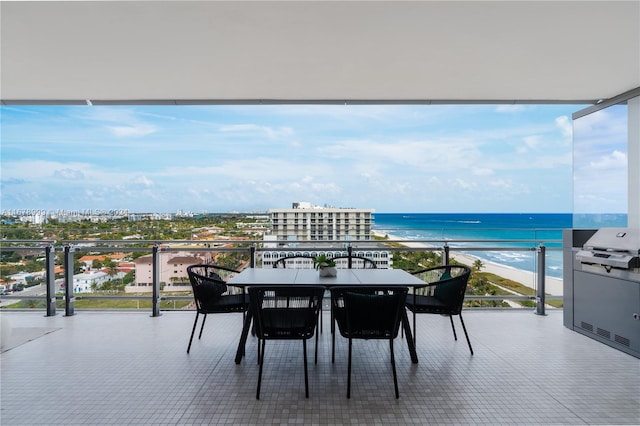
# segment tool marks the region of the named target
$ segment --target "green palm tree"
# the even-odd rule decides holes
[[[484,267],[484,266],[483,262],[479,259],[476,259],[473,264],[473,269],[478,272]]]

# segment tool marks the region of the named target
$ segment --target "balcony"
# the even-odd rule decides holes
[[[506,290],[502,288],[499,293],[467,292],[466,301],[504,301],[511,307],[514,301],[520,301],[526,306],[536,305],[537,314],[544,314],[548,301],[558,301],[562,299],[562,279],[548,277],[545,268],[546,259],[550,252],[559,252],[560,240],[540,238],[532,239],[528,237],[510,240],[464,240],[460,239],[412,240],[408,245],[406,240],[322,240],[316,238],[311,242],[298,242],[294,248],[286,246],[291,242],[285,239],[269,240],[269,244],[277,244],[277,248],[265,248],[263,240],[137,240],[133,241],[115,240],[66,240],[58,242],[47,240],[4,240],[0,252],[41,252],[45,261],[44,284],[29,287],[26,291],[3,296],[0,308],[18,301],[31,301],[30,308],[38,308],[43,302],[48,316],[63,308],[66,316],[74,315],[76,299],[88,300],[127,299],[151,304],[151,314],[156,317],[162,308],[161,301],[191,301],[191,294],[174,294],[186,289],[171,285],[173,279],[178,279],[175,265],[167,272],[165,264],[170,256],[184,254],[201,259],[195,263],[208,263],[220,256],[233,256],[233,265],[226,265],[239,269],[247,267],[262,267],[262,257],[266,254],[281,256],[303,250],[315,255],[323,251],[351,253],[371,258],[395,256],[388,264],[401,268],[396,257],[417,252],[432,252],[438,256],[441,262],[448,263],[452,259],[472,266],[473,258],[459,259],[456,254],[480,251],[511,253],[531,253],[530,259],[536,273],[526,272],[523,276],[509,278],[523,285],[519,290]],[[117,295],[110,293],[93,294],[84,290],[73,290],[77,286],[73,264],[79,250],[101,253],[128,251],[148,253],[151,258],[142,270],[136,267],[136,285],[126,287],[127,295]],[[404,266],[409,271],[419,269],[418,263]],[[497,274],[510,273],[506,267],[498,271],[489,271]],[[57,265],[63,270],[64,275],[55,272]],[[561,307],[560,303],[552,303],[556,307]],[[552,281],[548,287],[546,281]]]
[[[158,297],[160,286],[156,281],[152,293],[134,298],[154,300],[152,309],[132,310],[93,310],[73,309],[73,294],[64,296],[65,310],[48,302],[46,310],[1,310],[0,315],[11,324],[12,335],[4,339],[1,363],[2,424],[207,424],[262,424],[266,423],[339,424],[358,422],[437,424],[485,423],[532,424],[638,424],[640,420],[640,366],[638,359],[563,327],[562,309],[549,309],[545,315],[535,315],[533,309],[466,309],[465,319],[476,355],[470,355],[464,339],[454,341],[448,319],[437,316],[418,315],[417,336],[418,365],[411,364],[406,346],[400,340],[395,343],[401,400],[394,400],[387,344],[378,342],[355,342],[352,399],[346,400],[347,343],[339,337],[336,364],[332,364],[328,312],[324,312],[325,331],[320,336],[318,365],[310,364],[310,399],[305,400],[300,344],[275,342],[268,344],[261,401],[254,400],[257,375],[257,340],[250,338],[245,359],[239,366],[233,362],[241,327],[241,315],[210,315],[201,340],[196,340],[188,356],[186,348],[195,313],[189,310],[161,310],[170,297]],[[205,252],[242,253],[248,262],[269,249],[247,245],[245,240],[241,247],[189,248]],[[67,266],[72,257],[73,240],[63,247],[36,245],[44,251],[52,267],[54,253],[64,251]],[[122,251],[125,241],[101,241],[97,251]],[[161,251],[181,250],[164,241],[161,246],[137,248],[157,254]],[[449,239],[446,247],[432,246],[428,249],[442,252],[463,250]],[[392,251],[424,251],[424,247],[385,248]],[[524,247],[501,247],[501,250],[532,250]],[[51,289],[55,289],[53,280],[47,280]]]
[[[407,348],[401,340],[395,341],[400,399],[394,399],[388,347],[383,341],[355,341],[351,400],[346,400],[347,344],[343,338],[337,338],[336,363],[332,364],[328,312],[324,312],[324,332],[320,335],[318,364],[309,363],[310,398],[305,400],[301,345],[297,342],[268,342],[260,401],[254,398],[258,371],[256,338],[249,338],[245,358],[239,366],[233,362],[242,322],[241,314],[210,315],[201,340],[195,340],[189,355],[186,348],[195,313],[172,310],[154,318],[147,312],[81,311],[72,316],[44,316],[41,311],[1,313],[4,320],[8,320],[13,331],[1,356],[2,425],[137,424],[346,424],[350,423],[413,424],[640,424],[640,366],[638,359],[564,328],[561,310],[553,310],[543,317],[524,310],[468,310],[464,316],[476,354],[471,356],[464,338],[454,341],[448,319],[431,315],[418,316],[417,335],[418,364],[411,364]],[[314,347],[313,339],[309,344],[310,354]]]

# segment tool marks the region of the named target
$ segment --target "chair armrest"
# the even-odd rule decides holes
[[[215,265],[216,264],[212,264],[208,266],[210,266],[216,269],[218,269],[234,273],[240,273],[241,271],[234,269],[226,267]]]

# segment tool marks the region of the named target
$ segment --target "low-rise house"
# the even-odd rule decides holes
[[[160,252],[159,266],[160,264],[159,278],[162,289],[166,291],[182,291],[190,289],[190,285],[187,272],[187,268],[192,265],[211,262],[211,254],[208,252],[184,253],[180,253]],[[153,290],[153,259],[152,255],[146,255],[135,259],[135,279],[134,284],[125,288],[125,292],[149,292]]]
[[[108,273],[101,271],[91,271],[86,273],[76,274],[73,277],[74,293],[91,292],[94,288],[99,288],[101,284],[107,281],[111,278]]]
[[[109,254],[105,253],[106,254],[92,255],[86,255],[79,258],[78,261],[84,263],[84,269],[91,269],[94,261],[97,260],[104,263],[107,258],[117,263],[123,262],[126,258],[130,256],[130,254],[122,253],[113,253]]]

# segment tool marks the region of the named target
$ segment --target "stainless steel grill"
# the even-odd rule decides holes
[[[574,232],[572,236],[578,235],[584,243],[581,248],[576,247],[573,262],[573,268],[566,273],[568,280],[565,284],[565,324],[576,331],[610,346],[640,358],[640,269],[640,229],[620,228],[603,228],[596,231],[588,230],[581,235]],[[585,241],[586,234],[591,236]]]
[[[577,251],[576,258],[584,265],[590,265],[602,267],[608,273],[613,269],[631,270],[634,272],[640,272],[635,270],[640,268],[640,229],[624,228],[601,228],[584,244],[582,250]]]

